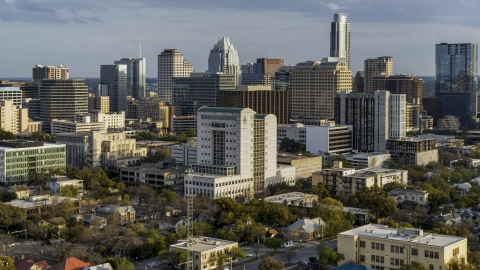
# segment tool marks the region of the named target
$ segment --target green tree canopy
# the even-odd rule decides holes
[[[14,225],[16,225],[20,224],[25,221],[26,221],[27,215],[26,210],[22,208],[9,205],[10,204],[0,203],[0,223],[4,225],[8,228]]]
[[[0,140],[16,140],[17,138],[14,133],[10,132],[11,131],[6,131],[2,129],[0,129]]]
[[[427,270],[424,265],[418,262],[413,262],[409,264],[405,264],[405,265],[400,267],[399,270]]]
[[[316,250],[317,248],[317,253],[319,257],[322,264],[337,265],[339,261],[341,261],[345,259],[344,255],[340,253],[335,252],[332,248],[326,247],[322,244],[318,244]]]
[[[79,189],[73,185],[66,185],[61,187],[60,187],[58,191],[58,194],[62,196],[67,197],[74,198],[78,196],[78,193]]]
[[[16,270],[16,267],[15,267],[13,258],[9,256],[4,256],[0,255],[0,270]]]
[[[396,209],[397,205],[396,201],[392,198],[386,196],[386,192],[376,185],[375,186],[362,188],[361,190],[354,194],[349,196],[347,201],[347,205],[354,207],[369,209],[375,212],[379,211],[378,212],[378,217],[387,217],[391,215]]]
[[[268,238],[264,241],[264,245],[268,248],[274,249],[275,254],[277,249],[277,248],[281,248],[281,247],[284,243],[284,241],[282,239],[278,238]]]
[[[259,270],[283,270],[284,268],[284,266],[283,262],[280,262],[274,259],[270,256],[263,257],[259,265]]]

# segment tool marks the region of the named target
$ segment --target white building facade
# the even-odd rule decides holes
[[[195,173],[191,176],[185,175],[185,194],[189,194],[188,190],[192,187],[192,193],[196,195],[200,194],[207,195],[214,198],[223,197],[251,196],[253,192],[262,190],[270,185],[281,183],[294,184],[295,170],[293,166],[277,166],[276,161],[277,147],[276,138],[277,124],[276,116],[269,114],[257,114],[249,108],[233,108],[203,107],[198,110],[197,125],[197,164],[191,165]]]

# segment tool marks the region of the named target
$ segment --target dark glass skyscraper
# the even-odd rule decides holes
[[[437,97],[440,97],[443,103],[443,115],[452,115],[460,118],[462,126],[468,126],[472,117],[476,117],[477,112],[476,99],[476,95],[478,90],[477,67],[478,58],[477,53],[478,51],[477,44],[471,43],[464,43],[454,44],[442,43],[436,44],[435,65],[435,92]]]
[[[139,99],[146,96],[146,58],[123,58],[119,61],[115,61],[114,64],[121,64],[127,66],[127,96],[131,96],[134,98]]]

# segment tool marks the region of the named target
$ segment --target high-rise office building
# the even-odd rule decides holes
[[[436,96],[440,98],[444,104],[448,104],[448,106],[443,106],[443,115],[450,115],[459,117],[463,126],[469,126],[477,113],[477,101],[476,97],[478,90],[477,65],[478,59],[478,49],[477,44],[471,43],[450,44],[446,43],[436,44],[435,59],[435,90]]]
[[[355,76],[353,85],[352,92],[357,92],[362,93],[360,92],[365,92],[364,85],[365,84],[364,79],[365,78],[364,71],[357,71],[356,75]]]
[[[114,64],[112,65],[101,65],[100,72],[100,84],[108,86],[108,92],[110,99],[110,112],[117,112],[126,111],[127,107],[126,105],[127,91],[127,65]]]
[[[22,99],[27,98],[34,98],[38,99],[38,84],[34,82],[24,81],[26,82],[11,82],[7,80],[0,80],[0,87],[19,87],[19,88],[21,92],[21,97]]]
[[[135,98],[140,98],[146,95],[146,58],[123,58],[118,61],[114,61],[114,64],[125,65],[127,66],[127,96],[131,96]]]
[[[274,82],[270,84],[272,84],[272,90],[290,90],[291,80],[291,76],[292,72],[295,68],[295,66],[292,66],[288,65],[290,66],[285,66],[278,68],[277,72],[275,72]]]
[[[75,115],[88,113],[88,86],[86,86],[83,79],[53,80],[44,79],[39,89],[39,95],[41,103],[40,110],[40,117],[43,122],[44,120],[43,131],[50,132],[50,121],[54,119],[74,120]]]
[[[290,110],[292,119],[334,119],[334,96],[342,91],[351,92],[352,86],[352,75],[346,63],[342,61],[338,62],[319,62],[310,61],[297,64],[291,74],[291,103]]]
[[[32,70],[32,75],[34,82],[38,84],[42,82],[42,79],[69,79],[69,70],[67,67],[60,65],[58,67],[52,66],[47,66],[35,65],[35,66]]]
[[[229,37],[220,37],[219,39],[210,52],[208,60],[208,68],[207,72],[214,74],[220,72],[227,74],[234,74],[236,79],[236,85],[241,84],[241,71],[238,53],[228,38]]]
[[[391,94],[387,91],[376,91],[373,93],[351,93],[343,92],[335,96],[335,120],[337,124],[348,125],[353,125],[353,149],[363,152],[385,152],[386,148],[386,140],[391,139],[402,139],[406,137],[406,96],[403,94]]]
[[[15,106],[22,106],[22,93],[19,87],[0,87],[0,101],[8,100],[12,100]]]
[[[393,75],[393,58],[390,56],[383,56],[378,58],[370,59],[366,59],[364,62],[364,89],[366,93],[371,93],[377,90],[385,90],[383,89],[374,89],[373,84],[372,77],[379,74],[382,74],[390,76]]]
[[[257,58],[257,61],[255,67],[255,72],[262,73],[264,73],[271,77],[274,77],[276,72],[279,68],[284,66],[284,59],[282,58]]]
[[[224,197],[234,198],[244,196],[251,199],[254,191],[261,191],[269,186],[284,183],[293,186],[295,177],[295,168],[291,166],[277,166],[277,144],[276,139],[277,121],[275,116],[271,114],[257,114],[249,108],[241,108],[203,107],[198,110],[197,125],[197,163],[192,165],[194,172],[193,176],[185,175],[185,190],[187,195],[190,188],[195,195],[202,194],[213,198]]]
[[[172,102],[172,78],[177,77],[189,77],[190,73],[194,72],[192,65],[188,61],[184,60],[183,55],[176,49],[165,49],[158,57],[158,94],[165,102],[170,103]]]
[[[249,108],[261,114],[274,114],[277,118],[277,124],[289,124],[289,108],[290,92],[287,90],[280,90],[276,91],[272,90],[270,86],[259,86],[241,85],[243,86],[238,86],[237,91],[218,91],[218,107],[245,108]]]
[[[408,103],[417,104],[421,104],[422,96],[422,79],[418,78],[413,75],[393,75],[379,74],[371,77],[373,89],[380,90],[387,90],[394,94],[405,94]]]
[[[350,24],[348,21],[348,15],[344,13],[335,13],[333,22],[331,22],[330,43],[330,57],[344,58],[347,63],[349,70],[350,68]]]
[[[11,132],[15,134],[22,133],[28,133],[28,109],[18,106],[14,104],[13,100],[0,100],[0,128],[6,131]]]
[[[181,106],[182,110],[182,115],[186,116],[191,115],[196,115],[198,109],[203,106],[218,107],[218,91],[236,91],[236,79],[235,74],[191,73],[189,77],[185,77],[173,78],[173,83],[172,87],[173,91],[172,104],[175,106]]]

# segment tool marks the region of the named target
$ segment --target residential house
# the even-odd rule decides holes
[[[26,260],[18,259],[14,261],[14,265],[17,270],[42,270],[43,268],[41,264],[37,264],[35,263],[31,260]],[[4,269],[9,269],[8,267]]]
[[[135,222],[136,214],[136,213],[135,209],[131,206],[125,206],[107,205],[107,206],[97,209],[97,214],[101,216],[107,217],[108,216],[112,216],[114,217],[114,221],[118,223],[118,225],[125,225],[130,223]]]
[[[350,213],[355,216],[355,224],[360,225],[364,225],[370,223],[370,218],[373,212],[372,210],[366,209],[356,208],[352,207],[348,207],[344,206],[343,208],[345,212]]]
[[[161,218],[163,219],[159,221],[159,230],[174,230],[177,234],[181,225],[182,226],[186,227],[188,223],[188,221],[187,217],[164,217],[166,218]]]
[[[93,264],[88,262],[84,262],[74,257],[71,257],[64,260],[63,260],[49,268],[49,270],[83,270],[85,266],[89,267],[93,266]]]
[[[28,186],[24,185],[13,185],[7,188],[7,192],[13,192],[17,195],[17,199],[29,199],[30,195],[30,189]]]
[[[145,221],[149,220],[156,219],[156,213],[153,213],[148,211],[136,210],[136,221]]]
[[[46,184],[49,188],[53,195],[54,194],[58,194],[61,188],[69,185],[73,186],[78,189],[78,194],[79,196],[83,196],[83,180],[73,179],[69,178],[65,176],[52,176]]]
[[[83,218],[84,226],[88,228],[102,229],[107,225],[107,221],[106,218],[92,214],[85,214]]]
[[[439,222],[448,225],[455,225],[460,223],[462,218],[460,214],[459,214],[452,211],[448,213],[439,212],[441,213],[435,213],[423,215],[422,217],[425,222],[431,221],[432,222]]]
[[[86,266],[82,269],[85,270],[113,270],[112,266],[108,263],[103,263],[98,265],[92,266]]]
[[[397,203],[402,205],[403,209],[405,207],[409,207],[414,208],[419,205],[422,206],[427,206],[428,204],[428,197],[429,193],[427,191],[419,190],[415,190],[403,188],[397,188],[399,189],[395,189],[388,192],[388,196],[394,199]]]
[[[288,226],[283,228],[279,229],[280,233],[284,234],[284,235],[292,237],[293,239],[305,241],[316,239],[323,236],[323,229],[326,224],[319,216],[318,218],[310,219],[306,218],[300,219]]]
[[[479,226],[480,222],[480,212],[468,209],[462,209],[458,210],[458,213],[461,217],[462,222],[473,222],[473,223],[475,226]]]

